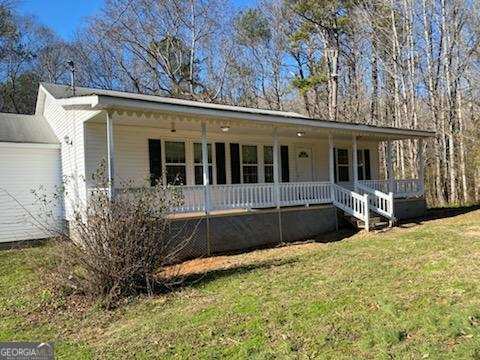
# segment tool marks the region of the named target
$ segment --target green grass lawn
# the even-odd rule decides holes
[[[50,257],[55,248],[50,246],[0,252],[0,341],[11,340],[54,341],[58,358],[168,358],[309,358],[476,358],[480,358],[480,210],[381,233],[360,234],[329,244],[314,243],[291,246],[208,260],[209,266],[217,267],[176,292],[151,298],[135,298],[116,310],[106,311],[96,306],[86,306],[76,298],[63,299],[53,296],[42,280],[51,265]]]

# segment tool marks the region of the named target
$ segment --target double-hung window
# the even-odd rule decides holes
[[[274,177],[273,156],[273,146],[264,146],[264,181],[267,183],[273,183],[274,181]]]
[[[258,183],[258,164],[257,145],[242,145],[242,163],[243,183]]]
[[[195,185],[203,185],[203,166],[202,147],[202,143],[194,143],[194,165]],[[211,144],[207,144],[208,162],[209,184],[213,184],[213,171],[212,152],[212,148]]]
[[[180,185],[186,185],[186,171],[185,148],[185,143],[183,142],[165,141],[165,164],[167,184]]]
[[[336,175],[337,179],[335,179],[339,182],[348,182],[349,180],[349,163],[348,150],[346,149],[336,149]]]

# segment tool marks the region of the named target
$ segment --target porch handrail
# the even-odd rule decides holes
[[[369,194],[362,195],[335,184],[331,184],[332,194],[332,200],[334,205],[349,214],[365,222],[365,228],[368,232],[369,228]]]
[[[275,207],[275,200],[274,183],[256,183],[254,184],[240,184],[212,185],[210,186],[211,204],[211,210],[218,210],[238,208],[244,208],[248,209],[255,208]]]
[[[359,182],[358,181],[356,188],[361,192],[369,194],[369,208],[373,211],[383,216],[392,221],[394,220],[394,210],[393,195],[392,191],[387,194],[383,192],[369,187]]]
[[[296,182],[292,183],[279,183],[280,201],[280,206],[309,205],[327,203],[332,201],[330,182]]]
[[[391,180],[364,180],[358,181],[358,184],[361,184],[370,188],[376,190],[386,193],[392,192],[395,198],[399,198],[404,197],[408,198],[413,197],[420,197],[424,195],[424,185],[421,179],[395,179]]]
[[[236,184],[208,185],[210,198],[210,210],[223,210],[239,208],[247,209],[260,208],[268,208],[277,206],[275,184],[273,183],[255,183],[253,184]],[[278,205],[283,206],[308,205],[332,203],[332,195],[330,182],[298,182],[294,183],[279,183],[278,190],[280,196]],[[179,212],[192,212],[205,211],[205,189],[204,185],[189,185],[174,187],[179,192],[183,198],[183,204],[172,210]]]

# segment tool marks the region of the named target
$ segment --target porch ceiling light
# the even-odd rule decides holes
[[[298,131],[297,134],[298,137],[303,137],[305,134],[305,132],[303,131]]]
[[[230,129],[230,127],[225,125],[226,126],[221,126],[221,131],[224,132],[228,132]]]

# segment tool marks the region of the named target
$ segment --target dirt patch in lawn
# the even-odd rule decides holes
[[[469,227],[466,229],[465,230],[464,234],[467,236],[471,236],[480,237],[480,227],[476,226],[472,226],[474,227]]]
[[[224,255],[195,259],[183,262],[183,263],[165,268],[159,275],[164,278],[179,277],[204,274],[213,271],[224,270],[241,266],[251,265],[260,261],[282,259],[289,256],[293,256],[319,248],[322,244],[310,242],[291,244],[270,249],[259,250],[236,255]]]

